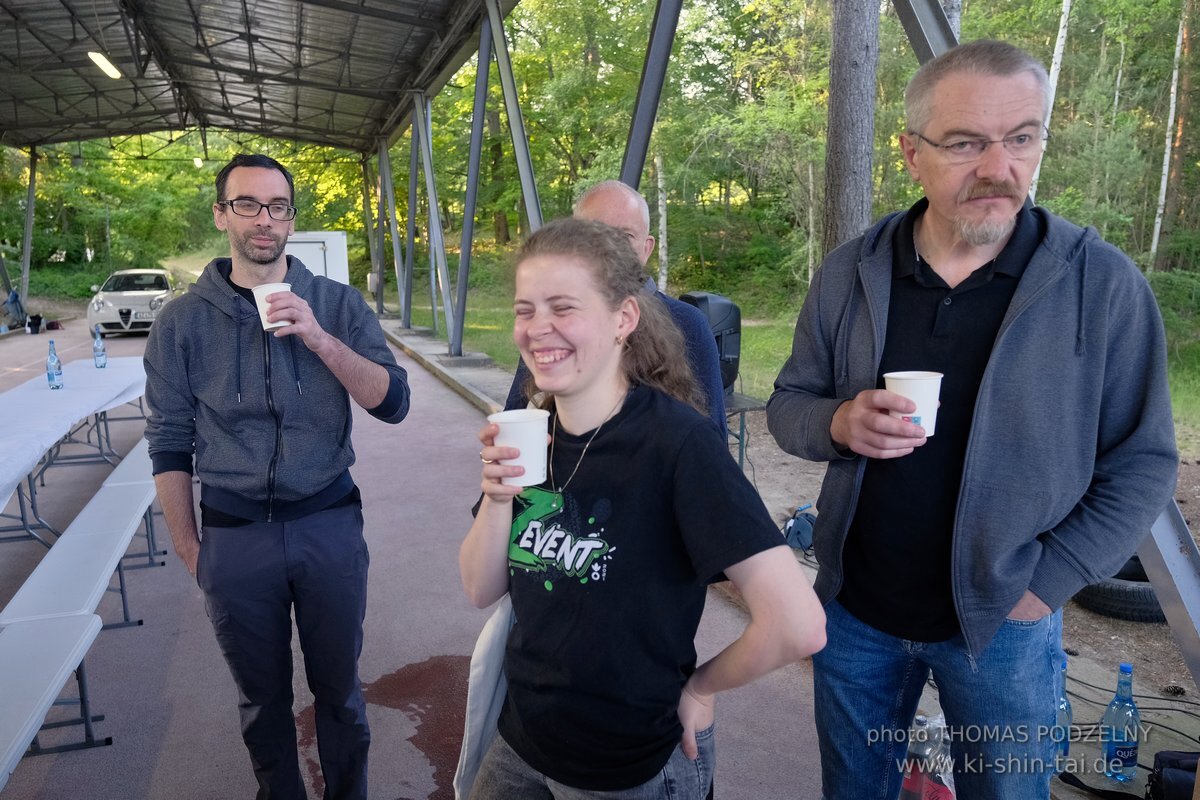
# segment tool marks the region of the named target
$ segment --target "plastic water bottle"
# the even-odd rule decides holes
[[[62,365],[60,360],[56,353],[54,340],[49,340],[49,351],[46,365],[48,385],[51,390],[57,390],[62,389],[63,385],[62,374]]]
[[[1132,781],[1136,774],[1140,728],[1140,716],[1132,696],[1132,664],[1120,663],[1116,694],[1102,717],[1100,730],[1106,777],[1123,783]]]
[[[96,368],[105,368],[107,365],[107,354],[104,340],[101,335],[99,324],[96,324],[93,332],[93,354],[94,364]]]
[[[1073,720],[1072,708],[1066,692],[1067,666],[1067,658],[1064,653],[1061,663],[1061,675],[1062,687],[1057,706],[1056,715],[1056,722],[1053,736],[1056,747],[1055,773],[1061,773],[1065,768],[1065,762],[1069,755],[1071,728]]]

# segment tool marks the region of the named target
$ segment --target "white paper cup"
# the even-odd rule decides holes
[[[290,291],[291,283],[268,283],[256,286],[252,289],[260,319],[264,330],[268,330],[288,326],[292,323],[288,320],[281,320],[273,322],[268,322],[269,304],[266,298],[273,293]]]
[[[548,442],[547,441],[549,411],[537,409],[516,409],[495,413],[487,417],[488,421],[499,426],[499,431],[494,440],[495,446],[516,448],[521,452],[517,458],[500,460],[501,464],[523,466],[526,472],[519,476],[502,478],[501,484],[520,486],[531,486],[543,483],[546,479]]]
[[[920,371],[889,372],[883,376],[887,390],[911,399],[918,407],[910,415],[891,410],[890,415],[920,426],[924,429],[927,437],[934,435],[939,402],[940,386],[943,373]]]

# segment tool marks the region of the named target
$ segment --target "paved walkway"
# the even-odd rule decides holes
[[[467,666],[473,642],[488,613],[471,608],[462,593],[457,572],[457,549],[470,521],[470,507],[478,495],[477,431],[484,419],[480,404],[501,402],[510,380],[502,370],[480,371],[462,389],[445,383],[451,373],[430,366],[446,346],[418,335],[393,335],[400,362],[409,370],[414,399],[410,417],[398,426],[386,426],[359,412],[355,416],[356,478],[363,491],[371,564],[365,646],[361,663],[373,733],[370,796],[384,800],[448,798],[460,738]],[[131,571],[128,580],[132,613],[145,619],[144,626],[102,632],[87,659],[94,712],[106,715],[97,733],[115,738],[111,747],[24,759],[6,786],[3,798],[59,800],[220,800],[253,797],[255,785],[238,735],[235,691],[206,620],[200,592],[171,554],[165,567]],[[718,712],[717,797],[721,800],[769,800],[818,796],[808,669],[802,665],[779,671],[755,685],[722,696]],[[105,467],[51,469],[41,495],[49,521],[65,525],[103,481]],[[0,339],[0,391],[42,371],[47,336]],[[698,644],[703,659],[735,638],[744,620],[743,612],[716,590],[711,595]],[[31,541],[0,544],[0,606],[6,603],[43,554],[42,546]],[[298,653],[295,686],[302,755],[311,783],[318,774],[311,708]],[[90,368],[85,326],[70,322],[56,336],[69,392],[71,371]],[[116,424],[116,448],[124,453],[142,434],[140,421]],[[138,355],[144,338],[109,338],[110,355]],[[119,597],[104,599],[100,611],[107,621],[120,615]],[[458,361],[450,369],[480,370]],[[64,738],[56,732],[45,745]]]

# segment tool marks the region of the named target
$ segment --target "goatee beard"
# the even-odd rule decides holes
[[[273,246],[266,251],[251,244],[250,239],[253,234],[249,234],[240,241],[238,248],[242,256],[253,263],[264,265],[274,264],[285,251],[286,242],[275,241]]]
[[[1015,217],[1004,220],[996,221],[986,220],[978,222],[958,218],[954,220],[955,233],[964,241],[973,246],[977,247],[994,244],[1003,240],[1010,235],[1015,225]]]
[[[986,220],[976,222],[959,217],[954,220],[955,233],[969,244],[976,247],[994,244],[1008,237],[1015,226],[1015,217],[1000,221]],[[1020,189],[1010,181],[979,180],[960,192],[958,199],[960,203],[979,198],[1009,198],[1020,201]]]

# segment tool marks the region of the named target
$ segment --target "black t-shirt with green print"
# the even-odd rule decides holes
[[[501,735],[530,766],[565,785],[591,790],[621,790],[645,783],[661,770],[683,733],[676,714],[680,692],[697,663],[693,641],[705,602],[706,586],[726,568],[784,541],[754,488],[744,476],[712,422],[686,406],[646,387],[634,388],[618,414],[603,425],[579,462],[592,431],[574,437],[559,428],[552,462],[554,474],[563,482],[580,465],[563,498],[546,485],[526,489],[514,504],[513,542],[510,546],[510,591],[516,615],[505,658],[509,694],[498,724]]]

